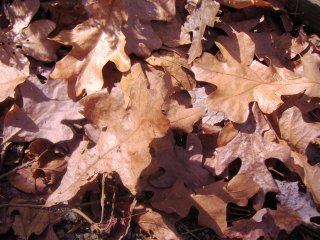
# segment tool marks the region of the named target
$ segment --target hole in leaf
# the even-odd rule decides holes
[[[178,130],[174,129],[173,131],[172,129],[173,135],[174,133],[175,145],[185,148],[184,149],[186,148],[187,136],[188,134],[187,133],[180,130]]]
[[[314,216],[316,217],[312,217],[311,216],[310,221],[319,225],[320,225],[320,216]]]
[[[229,181],[236,175],[237,175],[241,167],[241,160],[242,159],[238,158],[233,161],[233,162],[229,164],[228,169],[228,181]]]
[[[272,192],[268,192],[265,196],[265,200],[263,206],[263,208],[269,208],[273,210],[276,210],[277,206],[278,202],[279,203],[277,199],[276,200],[276,195],[277,193]]]
[[[285,180],[288,175],[290,174],[290,170],[286,167],[284,163],[277,159],[271,158],[272,159],[267,159],[265,162],[265,164],[269,171],[272,175],[273,178],[281,181]]]
[[[309,143],[305,151],[305,153],[308,159],[308,163],[313,166],[320,162],[320,148],[319,144],[313,143]]]
[[[251,202],[250,202],[246,205],[248,206],[239,206],[233,203],[228,203],[227,208],[227,220],[228,226],[232,226],[232,222],[237,221],[243,219],[250,219],[256,212],[256,211],[252,206]]]

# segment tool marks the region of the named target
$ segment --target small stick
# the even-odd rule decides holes
[[[100,225],[103,221],[104,216],[105,202],[104,204],[105,198],[105,183],[106,173],[103,173],[102,178],[102,190],[100,203],[101,205],[101,212]]]
[[[33,160],[25,163],[15,168],[8,172],[1,175],[0,174],[0,179],[2,179],[6,177],[11,174],[12,174],[21,169],[27,167],[38,160],[38,158],[37,158]]]

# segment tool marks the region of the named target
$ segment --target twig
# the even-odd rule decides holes
[[[15,173],[17,171],[30,165],[38,160],[38,158],[35,158],[34,160],[27,162],[15,168],[8,172],[1,175],[0,174],[0,179],[2,179],[13,173]]]
[[[183,228],[184,228],[187,233],[184,233],[187,234],[188,233],[189,234],[195,238],[199,240],[201,240],[190,230],[189,230],[187,226],[182,223],[180,223]]]
[[[102,178],[102,190],[100,203],[101,205],[101,212],[100,225],[103,221],[104,215],[105,202],[104,204],[105,198],[105,177],[106,173],[103,173]]]
[[[92,221],[90,217],[89,217],[84,213],[80,210],[76,208],[72,208],[71,210],[78,214],[82,217],[92,225],[96,225],[97,224],[93,221]]]
[[[67,209],[72,208],[75,206],[77,207],[81,207],[93,205],[98,204],[100,203],[99,199],[98,201],[87,202],[85,203],[77,204],[73,206],[55,206],[47,207],[44,205],[28,203],[8,203],[0,204],[0,208],[14,207],[29,208],[56,208],[60,209],[67,208]]]
[[[8,203],[4,204],[0,204],[0,208],[15,207],[31,208],[43,208],[46,206],[44,205],[31,204],[15,203]]]

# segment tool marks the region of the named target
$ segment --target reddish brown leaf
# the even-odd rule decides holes
[[[265,160],[272,158],[278,159],[284,162],[288,161],[290,157],[290,150],[287,146],[268,141],[263,136],[264,132],[270,129],[270,127],[256,104],[254,104],[252,112],[254,114],[248,118],[247,122],[238,126],[239,131],[236,137],[231,140],[227,145],[217,148],[215,152],[215,158],[209,162],[205,162],[207,166],[214,169],[214,173],[218,175],[222,174],[225,169],[227,168],[230,163],[238,158],[240,158],[242,162],[241,167],[238,174],[245,174],[252,177],[254,181],[258,184],[264,193],[271,192],[277,192],[277,187],[272,177],[265,164]]]
[[[280,205],[278,205],[276,210],[272,210],[264,208],[260,210],[249,220],[241,220],[237,222],[233,223],[233,227],[230,228],[225,232],[228,237],[235,238],[240,238],[245,240],[249,240],[258,239],[261,237],[272,238],[277,239],[278,235],[279,235],[281,230],[283,230],[289,233],[296,227],[302,223],[301,219],[295,212]]]
[[[226,207],[229,202],[240,203],[244,203],[257,192],[258,188],[254,183],[247,188],[239,185],[238,186],[231,184],[229,187],[229,191],[226,183],[222,181],[216,182],[196,190],[195,193],[185,187],[182,181],[177,181],[173,187],[169,189],[161,190],[156,191],[151,201],[152,206],[160,210],[170,213],[174,212],[178,214],[182,217],[186,217],[191,206],[195,206],[199,211],[199,217],[198,224],[212,228],[212,229],[221,236],[223,232],[227,228],[226,215]],[[243,180],[247,177],[243,174]],[[234,195],[236,198],[232,199]]]
[[[172,186],[177,179],[182,180],[189,188],[194,189],[203,186],[207,183],[209,176],[209,172],[202,167],[202,160],[203,156],[202,151],[202,146],[200,140],[196,134],[189,133],[187,140],[186,148],[174,146],[174,141],[173,134],[169,134],[168,136],[163,139],[155,140],[151,146],[153,154],[156,159],[158,165],[164,169],[165,169],[165,173],[159,176],[153,177],[151,181],[152,185],[159,188],[167,188]]]
[[[15,216],[15,219],[12,227],[16,235],[20,238],[24,239],[28,239],[32,233],[33,234],[40,235],[47,227],[49,224],[49,220],[48,211],[44,210],[39,210],[35,211],[31,208],[10,208],[11,213],[14,210],[18,210],[20,214]]]
[[[174,17],[176,9],[175,8],[175,0],[138,0],[134,1],[128,0],[124,0],[125,4],[128,11],[128,20],[124,26],[123,30],[127,40],[126,47],[127,54],[134,53],[139,56],[146,57],[150,56],[152,51],[161,47],[162,43],[158,35],[154,31],[151,26],[150,22],[155,20],[158,21],[170,21]]]

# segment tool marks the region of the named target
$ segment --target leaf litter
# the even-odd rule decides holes
[[[0,57],[1,152],[0,179],[0,238],[40,239],[258,239],[262,237],[274,239],[319,239],[319,212],[320,194],[319,183],[319,97],[320,61],[317,35],[304,28],[287,12],[285,1],[172,0],[168,1],[91,0],[73,1],[14,0],[1,2]]]

